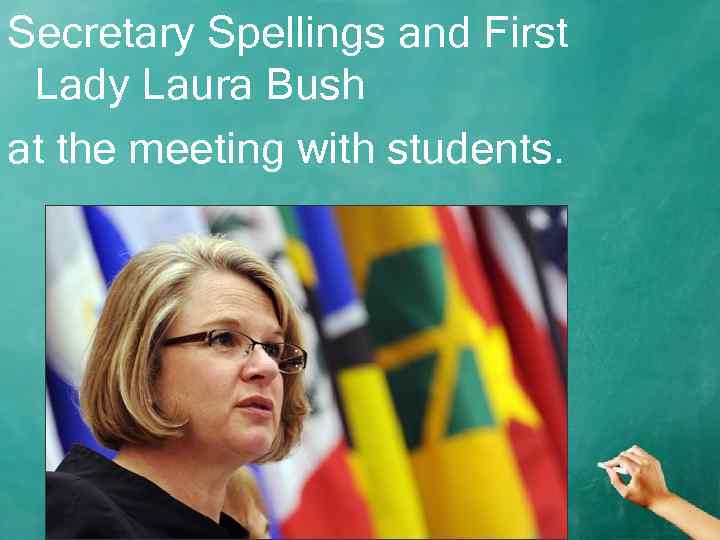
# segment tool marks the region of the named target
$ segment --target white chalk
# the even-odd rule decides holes
[[[630,475],[630,473],[624,468],[620,466],[612,467],[612,469],[617,473],[623,475]],[[608,467],[606,466],[602,463],[598,462],[597,465],[600,468],[607,470]]]

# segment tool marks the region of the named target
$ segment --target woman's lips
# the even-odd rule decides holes
[[[245,413],[256,417],[263,418],[272,418],[273,416],[272,411],[254,406],[239,406],[237,407]]]
[[[238,408],[251,415],[262,418],[272,418],[273,416],[274,404],[272,400],[258,394],[254,394],[243,399],[236,405]]]

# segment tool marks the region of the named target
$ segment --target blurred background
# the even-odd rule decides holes
[[[308,207],[48,206],[46,210],[46,468],[53,471],[71,445],[78,442],[112,456],[95,442],[79,417],[76,388],[81,380],[88,344],[109,283],[130,257],[139,250],[186,233],[219,234],[234,238],[264,257],[277,270],[304,314],[303,323],[310,358],[306,377],[313,412],[305,424],[301,445],[283,462],[251,467],[260,486],[269,515],[272,538],[323,537],[533,537],[567,537],[567,206],[457,207]]]

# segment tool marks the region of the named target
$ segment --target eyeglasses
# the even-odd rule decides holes
[[[297,374],[304,370],[307,360],[307,352],[295,345],[288,343],[261,343],[243,333],[222,329],[165,339],[162,346],[168,346],[194,342],[204,342],[212,349],[222,354],[238,354],[242,358],[248,357],[257,345],[261,346],[267,354],[277,363],[280,372],[286,374]]]

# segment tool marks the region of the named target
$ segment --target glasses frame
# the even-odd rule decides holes
[[[299,346],[287,342],[273,343],[261,342],[256,340],[242,332],[226,329],[214,329],[209,331],[196,333],[165,339],[162,343],[163,347],[189,343],[204,342],[208,347],[212,347],[210,342],[214,333],[227,332],[240,335],[248,339],[252,344],[248,358],[252,353],[257,345],[261,346],[268,356],[271,356],[267,351],[266,346],[274,346],[281,343],[292,346],[302,352],[302,368],[295,372],[289,372],[283,371],[280,367],[280,363],[276,361],[280,372],[287,375],[296,375],[301,373],[305,370],[307,363],[307,352]]]

